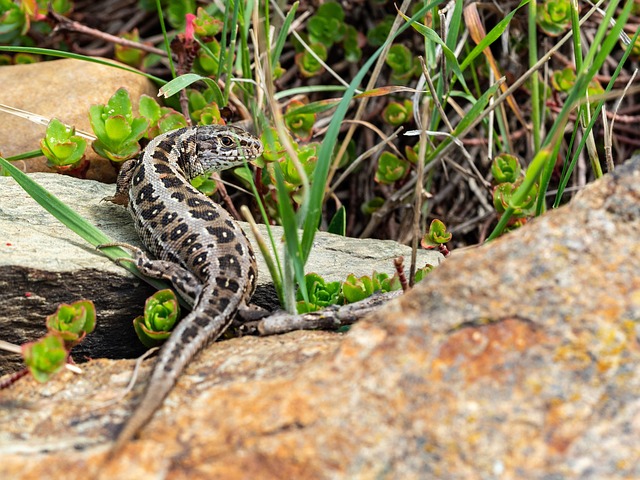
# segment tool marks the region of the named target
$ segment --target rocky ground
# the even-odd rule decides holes
[[[155,478],[188,479],[295,478],[387,478],[392,479],[568,478],[619,479],[640,477],[640,274],[640,157],[636,157],[584,190],[570,204],[542,216],[518,230],[482,247],[456,252],[410,292],[363,321],[344,335],[330,332],[297,332],[264,338],[246,337],[216,343],[198,356],[141,435],[110,463],[105,458],[111,440],[142,394],[152,361],[145,361],[135,390],[118,403],[114,402],[128,381],[134,361],[94,360],[82,365],[84,375],[63,373],[44,386],[27,377],[0,393],[0,478]],[[55,240],[57,233],[30,216],[12,220],[17,232],[35,229]],[[64,290],[64,273],[46,280]],[[0,250],[6,253],[10,242],[0,238]],[[32,256],[51,249],[46,242]],[[391,244],[379,244],[380,254]],[[0,208],[10,210],[6,198]],[[4,178],[3,191],[12,182]],[[102,211],[97,203],[88,209]]]

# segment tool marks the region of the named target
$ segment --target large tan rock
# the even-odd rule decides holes
[[[118,406],[99,407],[125,385],[132,362],[90,361],[81,377],[66,372],[44,387],[27,378],[0,395],[0,478],[85,478],[102,474],[102,478],[233,479],[374,479],[588,478],[599,479],[640,478],[640,275],[640,157],[588,188],[573,202],[488,245],[454,255],[411,292],[354,327],[346,336],[319,332],[297,332],[275,337],[234,339],[211,346],[192,363],[138,440],[131,443],[112,462],[104,463],[110,440],[140,397],[150,368],[146,364],[134,393]]]
[[[139,98],[143,93],[155,97],[157,89],[148,79],[140,75],[117,68],[74,59],[61,59],[31,64],[4,66],[0,66],[0,103],[51,119],[55,117],[67,124],[89,133],[93,133],[89,120],[89,106],[96,104],[105,104],[112,95],[121,87],[125,87],[130,93],[133,105],[137,109]],[[20,154],[40,148],[39,142],[43,138],[46,127],[0,111],[0,154],[5,157]],[[87,158],[91,165],[87,173],[87,178],[115,182],[116,172],[109,162],[95,154],[89,145],[86,151]],[[17,162],[23,171],[49,171],[44,157]]]

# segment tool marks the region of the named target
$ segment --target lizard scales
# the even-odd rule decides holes
[[[117,437],[111,452],[119,451],[147,423],[173,387],[182,371],[200,349],[220,336],[230,324],[237,310],[245,307],[254,291],[257,275],[255,256],[244,232],[226,211],[191,185],[189,180],[201,174],[222,170],[259,156],[264,148],[258,139],[237,127],[212,125],[184,128],[160,135],[151,141],[137,160],[132,160],[123,165],[118,179],[116,196],[111,199],[116,203],[127,204],[142,242],[155,258],[150,260],[142,250],[131,247],[137,267],[146,275],[171,281],[174,287],[194,308],[179,322],[160,352],[143,398]]]

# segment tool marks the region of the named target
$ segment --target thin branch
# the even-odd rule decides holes
[[[56,24],[52,32],[63,31],[72,32],[85,34],[102,40],[109,43],[122,45],[123,46],[138,49],[150,53],[156,54],[165,57],[169,57],[166,51],[155,47],[109,34],[93,28],[88,27],[78,22],[69,19],[50,10],[48,17]]]

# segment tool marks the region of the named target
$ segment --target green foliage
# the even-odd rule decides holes
[[[382,184],[391,184],[405,177],[405,176],[409,170],[409,163],[405,160],[390,152],[385,151],[380,156],[378,162],[378,167],[375,176],[375,181]]]
[[[41,61],[40,56],[26,53],[17,53],[13,58],[13,63],[17,65],[33,64]]]
[[[165,10],[169,23],[175,28],[180,31],[183,31],[185,27],[185,20],[188,13],[194,14],[196,10],[196,4],[195,0],[167,0],[167,5]]]
[[[522,182],[520,160],[516,157],[505,153],[494,158],[491,166],[495,187],[493,193],[493,203],[497,213],[501,215],[511,206],[513,209],[513,219],[509,225],[509,229],[512,230],[524,224],[527,218],[531,216],[535,213],[535,201],[538,189],[534,187],[528,195],[516,205],[513,198],[514,193]]]
[[[191,115],[191,119],[199,125],[224,124],[216,98],[218,92],[214,92],[212,88],[208,88],[202,92],[192,89],[188,90],[189,108]]]
[[[408,145],[405,146],[405,155],[409,162],[415,165],[418,164],[419,152],[419,142],[412,146]],[[423,161],[425,160],[429,160],[427,159],[423,159]]]
[[[67,360],[68,353],[63,340],[60,335],[51,332],[37,341],[22,345],[22,352],[24,360],[30,372],[37,381],[43,383],[49,380],[55,374],[63,368]]]
[[[342,236],[346,236],[346,210],[344,206],[341,206],[336,212],[329,223],[327,228],[327,232]]]
[[[385,201],[382,197],[374,197],[368,201],[363,203],[361,207],[362,213],[366,215],[370,215],[374,213],[380,209],[384,205]]]
[[[309,301],[305,303],[301,289],[296,292],[297,312],[301,314],[320,310],[331,305],[339,305],[361,301],[378,292],[383,293],[401,289],[401,284],[397,274],[391,277],[385,273],[375,272],[370,276],[357,277],[353,274],[349,274],[344,282],[327,282],[319,275],[315,273],[306,274],[304,278]]]
[[[296,208],[302,205],[304,197],[304,181],[313,175],[317,164],[317,155],[319,144],[314,142],[303,145],[298,144],[290,135],[288,139],[294,150],[297,160],[291,157],[275,134],[275,130],[267,128],[262,134],[261,139],[265,148],[261,159],[253,163],[261,167],[265,167],[266,171],[262,176],[262,187],[274,194],[264,196],[265,207],[272,215],[282,221],[278,207],[275,194],[276,184],[276,163],[281,170],[283,177],[283,185],[289,198],[294,202]]]
[[[214,76],[217,72],[220,66],[220,59],[221,45],[216,39],[212,39],[205,43],[203,48],[200,49],[194,62],[194,71],[203,75],[210,76]]]
[[[197,125],[203,125],[224,124],[221,114],[220,110],[217,104],[211,103],[202,109],[192,113],[192,118],[197,121]]]
[[[71,12],[74,6],[72,0],[49,0],[51,1],[43,0],[38,0],[38,4],[42,9],[46,9],[50,5],[53,11],[61,15],[65,15]]]
[[[569,27],[571,23],[570,10],[570,0],[548,0],[543,3],[538,5],[537,16],[537,21],[540,28],[547,34],[551,36],[558,36],[565,32]]]
[[[301,74],[306,77],[312,77],[320,74],[324,69],[323,65],[308,51],[306,50],[295,55],[295,62],[299,69]],[[327,47],[321,43],[310,43],[309,47],[322,61],[326,61],[328,54]]]
[[[44,383],[64,367],[71,349],[83,340],[87,334],[94,330],[96,321],[96,312],[93,303],[89,300],[81,300],[69,305],[65,304],[60,305],[55,313],[47,317],[46,324],[48,332],[46,336],[36,341],[24,344],[21,347],[23,358],[26,365],[30,372],[37,381]]]
[[[511,208],[512,214],[512,218],[507,229],[512,230],[521,226],[535,213],[535,202],[537,195],[537,186],[533,187],[527,196],[514,199],[514,195],[520,185],[522,184],[523,178],[520,174],[521,170],[520,160],[514,156],[506,154],[501,154],[494,159],[491,166],[495,187],[493,193],[493,203],[498,215],[503,215],[506,210]]]
[[[114,44],[114,55],[117,60],[128,65],[135,67],[140,67],[142,64],[146,54],[143,50],[119,44]],[[122,38],[133,41],[138,42],[140,41],[139,31],[136,29],[131,30],[133,31],[122,34]]]
[[[416,270],[415,274],[414,283],[418,283],[424,279],[430,272],[434,270],[435,266],[428,264],[425,265],[425,266],[421,268]]]
[[[562,70],[555,71],[551,77],[552,85],[557,91],[566,93],[571,91],[575,86],[577,76],[573,68],[568,67]],[[593,78],[589,83],[587,89],[588,95],[591,97],[603,94],[604,90],[596,78]]]
[[[355,27],[351,25],[347,25],[345,31],[342,43],[345,53],[345,60],[352,63],[358,62],[362,56],[362,51],[359,45],[359,35],[358,31]]]
[[[139,339],[145,346],[150,348],[158,345],[164,342],[170,335],[173,328],[179,317],[180,311],[178,300],[174,292],[168,288],[157,292],[147,299],[145,305],[143,315],[136,317],[133,321],[134,328]]]
[[[501,234],[513,221],[513,214],[528,204],[527,199],[535,192],[537,196],[535,210],[536,215],[542,214],[546,207],[545,200],[562,141],[562,133],[569,118],[570,113],[584,97],[589,84],[607,60],[612,50],[617,44],[632,7],[633,1],[626,1],[621,11],[615,11],[619,2],[615,1],[609,3],[606,9],[604,17],[599,25],[590,47],[584,58],[580,54],[579,63],[584,66],[579,70],[576,80],[575,86],[567,96],[565,103],[537,152],[528,167],[523,180],[511,196],[511,200],[506,208],[497,225],[486,240],[492,240]],[[599,163],[595,157],[596,153],[593,148],[589,153],[594,174],[598,176],[602,173]],[[566,173],[560,183],[566,184],[566,175],[571,173]],[[631,51],[628,50],[623,57],[623,61]],[[614,85],[611,81],[607,89]],[[616,69],[615,78],[620,70]],[[571,166],[566,172],[573,171]],[[581,142],[580,149],[585,145]],[[615,22],[611,22],[615,15]],[[578,37],[580,32],[575,32]]]
[[[494,180],[496,184],[499,184],[507,182],[512,183],[516,181],[520,176],[521,170],[520,162],[515,156],[508,154],[501,154],[495,157],[491,165],[491,169]]]
[[[281,167],[287,191],[294,192],[297,188],[302,186],[303,180],[301,173],[296,166],[295,162],[288,154],[284,154],[277,162]],[[299,165],[302,166],[303,172],[307,177],[312,174],[315,167],[315,163],[317,159],[317,144],[309,144],[301,147],[296,144],[296,152],[298,156]],[[274,169],[275,163],[271,163],[267,165],[267,170],[269,174],[271,185],[275,185]]]
[[[54,0],[50,1],[42,0],[25,0],[18,2],[10,0],[0,0],[0,44],[33,45],[33,40],[27,35],[31,32],[41,36],[45,36],[51,33],[51,28],[46,21],[46,15],[49,9],[58,14],[63,15],[68,14],[73,7],[73,2],[69,0]],[[35,57],[27,61],[27,56],[13,63],[31,63]]]
[[[310,273],[304,276],[308,295],[309,303],[305,302],[301,290],[298,290],[296,296],[298,313],[305,313],[319,310],[330,305],[341,303],[342,299],[341,294],[341,286],[339,281],[331,282],[327,282],[319,275],[314,273]]]
[[[121,87],[109,100],[106,105],[93,105],[90,109],[90,121],[97,139],[92,143],[92,147],[96,153],[115,162],[123,162],[137,155],[141,149],[138,142],[144,135],[149,125],[148,121],[141,117],[134,117],[129,92]]]
[[[328,2],[320,5],[314,15],[310,17],[307,23],[307,28],[309,39],[312,43],[319,43],[329,47],[336,43],[340,42],[345,35],[346,27],[344,23],[344,12],[341,5],[335,2]]]
[[[502,183],[496,186],[494,190],[493,200],[494,206],[499,214],[503,214],[509,207],[513,208],[513,218],[520,219],[528,216],[532,216],[535,212],[534,208],[537,194],[537,187],[534,187],[524,199],[520,200],[516,203],[513,198],[516,190],[522,183],[522,177],[514,183]],[[518,222],[519,226],[523,222]]]
[[[383,120],[387,123],[395,127],[411,120],[412,110],[412,103],[410,100],[406,100],[402,103],[394,101],[389,102],[383,111]]]
[[[370,29],[367,33],[367,40],[370,45],[377,47],[381,46],[386,40],[389,34],[394,20],[394,16],[390,15],[386,15],[377,25]]]
[[[204,8],[198,6],[196,18],[194,21],[194,30],[195,34],[201,37],[212,37],[218,35],[222,30],[224,25],[222,21],[209,14]]]
[[[46,325],[49,332],[58,334],[63,341],[66,349],[69,350],[83,340],[85,336],[94,330],[96,322],[96,311],[93,302],[89,300],[82,300],[69,304],[63,304],[59,306],[56,312],[46,318]]]
[[[304,105],[301,101],[293,100],[288,105],[284,116],[285,124],[291,133],[299,139],[303,141],[308,141],[312,135],[312,128],[316,120],[316,115],[313,113],[297,113],[295,110]]]
[[[395,44],[390,47],[389,52],[386,58],[386,62],[392,70],[392,81],[402,85],[407,84],[415,74],[419,72],[418,60],[414,57],[409,48],[402,44]]]
[[[344,51],[344,59],[350,62],[358,62],[362,56],[362,51],[359,44],[359,32],[354,26],[348,25],[344,22],[345,14],[341,4],[331,1],[321,4],[307,22],[306,31],[303,37],[307,40],[309,47],[322,61],[326,61],[332,47],[337,44],[341,44]],[[298,53],[295,58],[295,62],[301,74],[306,77],[316,76],[324,71],[324,67],[315,59],[311,53],[300,45],[296,45]]]
[[[144,135],[145,138],[151,139],[160,134],[164,133],[187,126],[187,122],[183,115],[168,107],[162,107],[150,96],[144,94],[140,97],[139,104],[139,111],[142,117],[146,119],[149,125]]]
[[[40,142],[40,146],[44,154],[48,160],[48,165],[62,171],[77,168],[82,159],[86,148],[87,143],[85,139],[75,134],[75,128],[66,125],[54,118],[49,123],[44,137]]]
[[[434,219],[431,223],[428,232],[423,237],[421,241],[421,246],[426,249],[436,249],[448,242],[453,238],[451,232],[447,231],[446,226],[440,219]]]
[[[10,43],[15,40],[18,36],[23,35],[28,27],[27,19],[25,15],[18,5],[11,0],[0,0],[0,43]]]
[[[378,273],[374,271],[371,277],[367,276],[357,277],[353,274],[348,275],[345,281],[342,285],[342,292],[347,303],[354,303],[365,299],[377,292],[387,292],[395,290],[399,290],[401,287],[397,274],[391,277],[384,273]]]
[[[202,175],[195,177],[191,180],[191,184],[201,192],[208,196],[212,196],[217,190],[217,185],[216,181],[211,178],[207,175]]]

